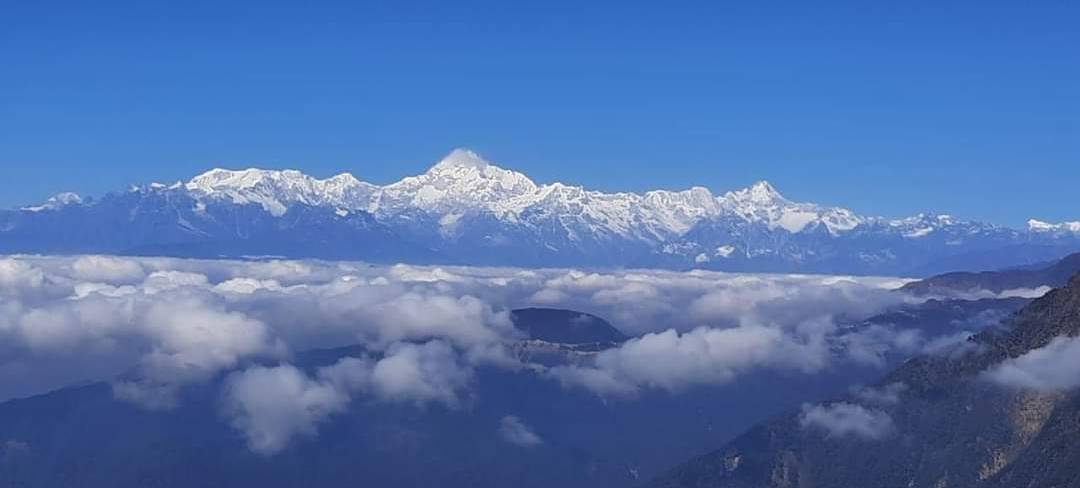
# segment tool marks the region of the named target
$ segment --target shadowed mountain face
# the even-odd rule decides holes
[[[1032,300],[1025,298],[1014,297],[1010,298],[969,300],[951,299],[940,300],[932,299],[918,304],[902,305],[850,326],[851,328],[882,326],[898,330],[917,331],[928,337],[946,336],[964,331],[973,333],[997,324],[1027,305]]]
[[[201,487],[344,487],[365,486],[394,487],[436,486],[457,487],[628,487],[658,474],[681,460],[731,438],[736,432],[809,398],[818,399],[836,393],[837,378],[756,376],[745,384],[700,389],[683,394],[651,393],[632,402],[606,402],[587,392],[564,389],[557,383],[531,372],[512,373],[490,368],[476,371],[473,402],[458,409],[360,402],[319,426],[317,434],[295,439],[287,449],[269,457],[252,452],[224,417],[219,382],[188,389],[176,411],[153,412],[116,400],[107,384],[97,384],[0,404],[0,487],[189,487],[194,472]],[[509,443],[500,430],[501,419],[511,415],[521,419],[542,441],[534,446]],[[323,353],[336,358],[342,351]],[[324,363],[304,362],[309,367]]]
[[[213,201],[202,204],[188,194],[145,190],[109,195],[88,205],[68,205],[44,211],[0,211],[0,253],[28,252],[49,254],[118,253],[130,255],[196,257],[240,256],[266,256],[317,257],[331,259],[363,257],[377,262],[397,260],[426,261],[436,254],[426,246],[410,241],[364,212],[336,213],[333,208],[297,204],[291,205],[283,216],[275,216],[258,205]]]
[[[1080,445],[1074,441],[1080,436],[1080,395],[1069,387],[1077,387],[1075,351],[1070,338],[1080,335],[1080,276],[1031,303],[1000,327],[987,330],[973,337],[964,348],[911,360],[884,378],[876,389],[861,391],[836,401],[811,406],[754,427],[727,446],[674,469],[650,484],[656,487],[798,487],[803,488],[869,486],[992,487],[1059,487],[1080,485]]]
[[[906,284],[903,289],[911,293],[923,295],[966,293],[983,291],[995,293],[1021,289],[1033,289],[1041,287],[1060,287],[1065,285],[1071,277],[1080,271],[1080,253],[1067,256],[1054,263],[1033,269],[1008,269],[996,271],[972,272],[956,272],[943,274]]]

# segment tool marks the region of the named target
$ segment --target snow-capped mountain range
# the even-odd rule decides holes
[[[426,172],[385,186],[363,182],[347,172],[321,180],[294,170],[210,170],[187,181],[169,185],[153,183],[94,200],[63,192],[40,205],[0,212],[0,252],[103,252],[192,256],[283,255],[287,256],[534,266],[652,266],[678,268],[699,267],[733,270],[919,274],[958,267],[1016,265],[1050,259],[1080,247],[1080,223],[1051,224],[1033,220],[1022,230],[928,214],[895,220],[859,215],[848,209],[788,201],[766,181],[720,195],[700,186],[681,191],[656,190],[643,193],[607,193],[559,183],[538,184],[523,174],[491,164],[472,151],[457,148]]]

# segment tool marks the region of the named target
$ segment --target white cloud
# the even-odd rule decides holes
[[[20,260],[7,258],[8,259],[0,259],[0,286],[8,291],[20,289],[41,287],[44,283],[45,279],[45,273],[40,269]]]
[[[348,394],[331,384],[312,380],[290,364],[274,367],[254,367],[231,375],[226,382],[226,412],[235,427],[244,433],[251,449],[256,452],[267,455],[276,453],[286,447],[294,436],[301,435],[315,435],[317,424],[331,414],[344,410],[349,402]]]
[[[543,444],[541,437],[535,433],[533,429],[524,423],[518,416],[509,415],[503,417],[500,421],[498,433],[502,439],[511,444],[523,447],[534,447]]]
[[[821,429],[830,437],[838,438],[853,437],[871,440],[880,440],[892,434],[894,430],[893,422],[890,416],[881,410],[869,409],[859,405],[844,402],[825,405],[804,405],[799,419],[801,427]]]
[[[209,287],[209,281],[208,277],[202,274],[182,271],[169,270],[167,271],[156,271],[150,274],[142,284],[142,290],[147,294],[154,294],[186,287],[203,289]]]
[[[263,280],[252,278],[234,278],[225,281],[214,286],[215,291],[221,293],[253,294],[261,290],[276,291],[282,291],[282,286],[277,280]]]
[[[628,341],[620,347],[599,353],[592,367],[558,367],[552,373],[565,384],[585,387],[605,396],[620,396],[631,395],[641,388],[653,388],[675,392],[697,385],[713,385],[729,383],[742,373],[757,368],[791,369],[812,372],[824,367],[828,358],[828,351],[820,337],[811,335],[801,339],[776,328],[757,326],[742,326],[728,329],[701,327],[682,334],[672,330],[648,334]]]
[[[447,343],[440,341],[431,341],[421,345],[408,343],[398,344],[389,349],[385,358],[377,362],[371,374],[372,387],[376,395],[382,399],[420,404],[431,402],[442,403],[449,407],[456,407],[460,401],[459,394],[473,379],[473,370],[459,360],[456,353]]]
[[[617,377],[610,371],[593,367],[567,366],[555,366],[547,371],[548,375],[557,380],[565,387],[579,387],[587,389],[604,398],[631,398],[637,396],[639,389],[637,385]]]
[[[1015,297],[1024,298],[1040,298],[1053,289],[1049,286],[1041,286],[1034,288],[1020,288],[1004,290],[997,294],[997,298],[1011,298]]]
[[[890,325],[872,324],[866,324],[853,331],[836,337],[835,341],[847,357],[858,363],[879,367],[884,367],[887,363],[887,356],[891,353],[898,352],[902,354],[909,354],[917,352],[922,348],[926,340],[921,331],[914,329],[898,329]]]
[[[322,382],[329,384],[342,391],[365,391],[371,388],[374,361],[368,357],[344,357],[331,366],[320,368],[317,375]]]
[[[422,407],[431,402],[453,408],[459,406],[461,393],[473,378],[473,370],[462,363],[455,351],[445,342],[431,341],[423,344],[399,343],[391,347],[381,359],[346,357],[332,365],[320,368],[312,378],[290,364],[272,367],[256,366],[229,375],[225,388],[225,414],[235,428],[244,434],[252,450],[269,455],[284,449],[295,436],[315,436],[318,424],[333,414],[345,410],[356,395],[369,395],[373,400],[395,403],[407,403]]]
[[[548,373],[567,386],[581,386],[606,397],[634,396],[642,387],[673,391],[704,384],[724,384],[753,369],[766,368],[814,372],[826,367],[834,354],[829,345],[837,345],[853,359],[876,365],[885,364],[881,354],[896,349],[912,354],[924,340],[918,332],[881,328],[868,335],[849,338],[853,331],[837,329],[837,320],[853,321],[873,315],[887,307],[917,300],[892,291],[906,282],[898,279],[837,276],[736,274],[696,271],[684,273],[642,270],[606,273],[564,272],[544,281],[543,288],[530,296],[535,301],[568,303],[570,307],[614,318],[617,325],[632,332],[651,332],[616,349],[599,354],[593,364],[555,368]]]
[[[702,326],[729,327],[741,324],[764,325],[784,325],[813,318],[867,316],[886,306],[898,304],[911,298],[891,291],[906,282],[892,278],[746,274],[703,271],[677,272],[657,270],[637,270],[590,273],[574,270],[547,270],[545,279],[536,284],[542,288],[532,292],[530,300],[537,304],[566,306],[609,318],[626,331],[634,334],[673,328],[682,331]]]
[[[927,298],[946,299],[956,299],[971,300],[1005,298],[1039,298],[1054,288],[1045,285],[1031,288],[1016,288],[997,291],[977,287],[965,290],[957,290],[945,288],[934,289],[930,294],[926,295]]]
[[[38,393],[76,382],[111,379],[125,373],[114,385],[117,396],[155,409],[172,406],[178,388],[232,368],[248,358],[283,357],[295,351],[360,343],[379,351],[401,340],[422,341],[438,338],[468,352],[469,361],[495,363],[508,360],[500,346],[516,337],[507,312],[467,293],[478,288],[445,289],[441,283],[405,284],[384,279],[391,270],[343,263],[315,264],[283,262],[258,263],[88,256],[75,258],[25,257],[0,259],[0,399]],[[138,267],[146,277],[131,284],[117,285],[95,281],[133,282]],[[386,375],[404,373],[386,366]]]
[[[209,378],[213,373],[234,367],[240,359],[262,355],[279,356],[285,354],[285,346],[272,338],[266,325],[245,315],[216,308],[195,297],[171,297],[153,301],[140,318],[146,337],[154,344],[138,363],[139,379],[134,381],[121,381],[115,386],[118,396],[141,403],[152,408],[172,407],[172,393],[177,387]]]
[[[1052,391],[1072,389],[1080,386],[1080,339],[1072,337],[1058,337],[1045,346],[1028,352],[1018,357],[1008,359],[986,371],[984,377],[1000,385],[1012,388],[1042,391]]]
[[[43,270],[22,260],[6,258],[0,258],[0,297],[17,301],[21,304],[26,303],[33,303],[43,299],[54,298],[58,292]]]
[[[625,332],[646,335],[576,366],[551,369],[548,374],[566,385],[584,387],[609,397],[629,397],[644,389],[676,391],[697,385],[725,383],[758,368],[815,372],[828,365],[839,318],[859,318],[908,299],[890,291],[905,281],[889,278],[733,274],[703,271],[622,270],[598,272],[571,270],[398,265],[389,267],[347,262],[186,260],[169,258],[63,257],[24,256],[0,260],[0,400],[47,391],[76,382],[124,377],[115,383],[117,395],[154,408],[169,407],[183,385],[206,380],[252,360],[282,358],[303,350],[361,344],[387,362],[373,362],[363,391],[386,400],[454,405],[464,400],[474,365],[516,366],[507,346],[522,337],[511,325],[508,309],[540,303],[606,317]],[[868,356],[912,342],[897,331],[883,331],[877,341],[867,345]]]
[[[112,284],[133,284],[143,280],[146,275],[144,268],[138,261],[110,256],[93,255],[79,257],[72,262],[72,278],[83,281]]]
[[[415,406],[464,407],[474,399],[470,390],[477,366],[522,367],[507,350],[522,336],[510,324],[509,309],[540,304],[596,314],[638,338],[574,364],[547,369],[546,375],[568,387],[585,388],[603,397],[631,398],[648,389],[675,392],[698,386],[726,384],[756,370],[818,372],[836,360],[837,346],[849,357],[863,355],[870,364],[888,351],[919,352],[933,341],[914,332],[884,328],[854,332],[837,328],[838,319],[859,319],[911,298],[891,291],[905,281],[889,278],[738,274],[698,271],[621,270],[598,272],[571,270],[398,265],[389,267],[347,262],[186,260],[166,258],[66,257],[26,256],[0,259],[0,400],[39,393],[82,381],[113,381],[115,396],[151,408],[170,408],[185,386],[228,374],[224,393],[227,417],[256,451],[269,454],[281,450],[295,437],[316,434],[319,425],[357,398]],[[367,357],[347,358],[312,373],[289,366],[249,366],[253,363],[287,361],[296,351],[358,344],[370,352]],[[510,417],[499,425],[521,444],[528,444],[532,428]]]

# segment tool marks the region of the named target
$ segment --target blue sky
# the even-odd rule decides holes
[[[139,182],[177,180],[212,167],[294,167],[322,177],[345,170],[379,184],[422,171],[454,146],[466,146],[542,182],[558,180],[606,190],[636,190],[704,185],[722,192],[765,178],[791,198],[846,206],[863,213],[896,216],[932,210],[1013,225],[1033,216],[1049,220],[1079,219],[1080,209],[1080,3],[1063,1],[881,2],[317,2],[4,2],[0,31],[0,207],[35,202],[64,189],[95,195]]]

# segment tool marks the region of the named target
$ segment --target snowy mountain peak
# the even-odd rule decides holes
[[[453,190],[473,191],[478,189],[487,190],[502,190],[515,195],[536,190],[536,184],[524,174],[493,165],[478,154],[468,149],[459,148],[454,150],[424,174],[417,177],[406,178],[391,186],[398,185],[408,186],[418,183],[431,184]],[[508,196],[505,192],[502,196]]]
[[[77,194],[72,192],[62,192],[51,197],[44,203],[38,206],[24,207],[23,210],[35,212],[46,210],[55,210],[68,205],[81,204],[83,201],[81,197]]]
[[[796,233],[822,226],[830,233],[835,235],[849,231],[864,223],[866,219],[847,209],[834,207],[824,207],[811,203],[796,203],[787,199],[768,182],[761,180],[744,189],[726,193],[721,200],[727,211],[752,222],[763,222],[771,228],[782,228],[792,233]]]
[[[483,210],[505,215],[523,198],[536,192],[538,187],[533,181],[523,174],[493,165],[471,150],[457,148],[423,174],[404,178],[397,182],[380,188],[378,205],[372,209],[394,214],[416,208],[426,212],[459,214],[472,211]]]
[[[294,170],[214,169],[173,185],[154,183],[135,187],[118,198],[82,201],[76,194],[60,194],[39,205],[0,215],[0,237],[5,232],[44,232],[66,228],[46,221],[97,216],[110,223],[117,205],[132,203],[132,208],[115,218],[143,219],[147,229],[157,229],[162,215],[176,215],[178,232],[202,238],[220,232],[245,241],[249,224],[276,229],[304,228],[298,235],[284,234],[290,244],[314,228],[334,236],[376,229],[392,243],[418,243],[421,255],[466,256],[484,263],[523,263],[550,265],[637,265],[726,267],[725,262],[761,261],[767,269],[835,269],[834,263],[859,272],[904,269],[927,260],[990,244],[1024,242],[1067,243],[1080,249],[1080,222],[1048,223],[1032,219],[1026,233],[982,223],[959,220],[945,214],[920,214],[903,220],[861,216],[847,209],[788,200],[766,180],[718,195],[704,187],[640,192],[609,192],[556,182],[539,185],[521,173],[495,165],[469,149],[455,149],[426,172],[385,185],[368,184],[345,172],[322,180]],[[277,218],[296,211],[294,218],[233,223],[237,216],[252,214],[246,207],[242,213],[232,206],[258,206]],[[363,237],[331,245],[347,247],[361,257],[369,249],[387,249],[391,257],[396,244],[368,246]],[[125,243],[123,247],[77,248],[96,251],[131,248],[139,243]],[[0,246],[22,240],[0,238]],[[147,230],[131,236],[156,234]],[[71,240],[64,234],[58,242]]]
[[[242,170],[234,170],[215,168],[192,178],[185,186],[189,190],[198,190],[208,193],[219,191],[251,189],[264,185],[270,185],[280,187],[290,187],[302,190],[320,190],[326,186],[338,188],[357,186],[365,184],[347,172],[322,180],[316,179],[297,170],[290,169],[280,170],[269,170],[254,168],[250,168]]]
[[[330,184],[338,186],[350,186],[362,184],[363,183],[351,174],[352,173],[344,172],[324,180],[326,184]]]
[[[66,205],[82,203],[82,199],[77,193],[69,192],[63,192],[55,195],[48,200],[48,201],[60,204],[61,205]]]
[[[305,175],[295,170],[267,170],[252,168],[241,170],[232,170],[220,168],[214,168],[191,179],[186,186],[190,190],[201,190],[209,193],[216,190],[234,190],[254,187],[266,181],[300,181],[305,179]]]
[[[728,193],[729,199],[745,202],[760,204],[775,204],[780,203],[782,204],[791,203],[781,194],[767,181],[761,180],[744,189]]]
[[[351,208],[357,207],[354,203],[362,200],[371,193],[374,186],[360,181],[347,172],[322,180],[314,178],[296,170],[265,170],[253,168],[238,170],[216,168],[192,178],[184,187],[196,196],[231,200],[238,204],[257,203],[275,215],[283,215],[290,204],[329,205]]]
[[[644,199],[646,203],[658,206],[665,205],[690,205],[705,208],[711,211],[716,211],[718,204],[716,198],[710,190],[699,186],[695,186],[688,189],[680,191],[658,190],[649,191],[644,194]]]
[[[1031,219],[1027,222],[1029,231],[1036,232],[1061,232],[1063,231],[1075,233],[1080,233],[1080,221],[1076,221],[1056,223],[1051,223],[1035,219]]]

